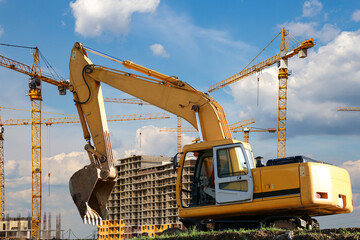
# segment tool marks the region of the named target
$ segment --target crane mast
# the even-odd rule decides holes
[[[177,153],[180,152],[181,152],[182,146],[181,142],[182,136],[182,124],[181,117],[178,116],[177,119]],[[178,162],[180,159],[180,155],[178,155],[178,160],[177,158]]]
[[[3,219],[5,211],[5,188],[4,169],[4,129],[2,124],[1,123],[1,115],[0,117],[0,175],[0,212],[0,219]]]
[[[282,29],[282,33],[280,49],[280,54],[279,52],[280,57],[278,73],[279,88],[278,99],[278,132],[277,155],[278,158],[285,157],[286,143],[286,134],[287,100],[287,91],[288,69],[288,60],[289,59],[285,58],[287,52],[288,46],[288,41],[286,37],[287,35],[285,29]]]
[[[41,187],[41,176],[42,172],[41,163],[41,103],[42,99],[41,88],[41,80],[35,77],[31,77],[29,81],[29,95],[31,103],[31,137],[32,159],[32,203],[31,226],[31,237],[33,238],[40,239],[41,229]],[[35,75],[41,75],[40,64],[39,57],[38,48],[35,49],[32,71]]]

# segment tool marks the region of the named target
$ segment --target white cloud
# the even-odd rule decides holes
[[[0,35],[1,37],[4,33],[4,30],[0,24]]]
[[[13,176],[16,176],[18,173],[19,167],[19,163],[17,161],[13,160],[7,160],[9,161],[5,161],[5,166],[6,172],[5,170],[6,178]]]
[[[320,41],[327,42],[333,39],[340,33],[340,29],[338,27],[331,24],[326,24],[317,32],[315,32],[314,37],[314,38],[318,38]]]
[[[360,160],[356,160],[358,161],[347,161],[343,163],[341,167],[345,169],[349,172],[351,179],[353,189],[354,188],[360,189]],[[358,193],[356,197],[355,195],[355,199],[359,199],[359,195]]]
[[[317,0],[311,0],[304,2],[303,7],[303,17],[313,17],[320,13],[322,9],[323,8],[322,3]]]
[[[52,157],[45,159],[44,165],[46,165],[50,172],[50,178],[51,184],[67,185],[71,176],[78,170],[81,169],[86,165],[90,164],[87,153],[85,151],[81,152],[77,152],[65,153],[58,154]],[[48,173],[43,170],[43,178],[46,183],[48,179]]]
[[[176,133],[168,132],[160,132],[160,128],[151,125],[139,128],[136,132],[135,147],[132,149],[128,149],[124,151],[124,155],[121,157],[127,157],[136,154],[153,155],[157,156],[161,155],[166,156],[171,156],[175,155],[176,151]],[[192,138],[182,133],[182,145],[191,143]]]
[[[160,44],[157,43],[152,45],[151,44],[150,48],[153,53],[153,54],[163,57],[168,58],[169,56],[169,55],[166,51],[164,47]]]
[[[29,204],[31,203],[31,196],[32,192],[31,188],[29,189],[18,191],[8,192],[6,196],[6,202],[7,208],[18,208],[24,206],[24,203]]]
[[[26,186],[31,185],[32,181],[32,180],[31,176],[20,176],[22,177],[11,178],[13,179],[9,178],[5,179],[5,184],[7,188],[13,188],[15,189],[19,187],[20,186]]]
[[[289,59],[289,68],[293,71],[288,81],[288,97],[287,122],[288,129],[287,134],[298,135],[320,133],[327,134],[331,133],[334,134],[339,133],[343,134],[354,133],[355,128],[360,130],[356,125],[357,123],[351,116],[347,117],[342,113],[337,111],[338,106],[357,105],[359,100],[358,94],[360,87],[360,49],[357,44],[360,42],[360,31],[355,32],[343,32],[337,37],[326,45],[319,48],[317,52],[313,49],[308,49],[308,57],[304,59],[299,59],[296,57]],[[233,96],[237,103],[247,107],[242,109],[239,113],[241,119],[255,118],[258,126],[267,127],[273,126],[264,126],[264,124],[276,124],[277,117],[278,91],[277,68],[274,67],[264,70],[260,77],[260,105],[258,108],[255,102],[257,86],[254,75],[251,79],[245,79],[230,86]]]
[[[43,163],[42,174],[43,184],[48,184],[48,173],[50,173],[50,178],[51,184],[58,185],[67,185],[72,174],[86,165],[90,164],[87,153],[85,152],[73,152],[65,154],[65,153],[58,154],[52,157],[43,159]],[[6,187],[15,189],[20,186],[26,186],[31,185],[32,181],[30,171],[31,173],[31,162],[27,161],[25,166],[23,166],[14,160],[7,160],[5,163],[5,172],[6,176],[5,181]]]
[[[110,32],[117,35],[127,34],[130,28],[131,15],[136,12],[145,13],[147,12],[151,13],[155,11],[161,0],[105,0],[107,1],[99,0],[78,0],[69,3],[76,21],[75,24],[75,31],[81,35],[87,37],[96,37],[106,32]]]
[[[360,22],[360,10],[356,10],[352,15],[351,19],[356,22]]]
[[[291,35],[297,37],[301,37],[300,41],[306,38],[314,38],[316,42],[321,42],[326,43],[334,39],[340,33],[340,29],[334,24],[326,23],[322,25],[318,22],[313,21],[311,22],[286,22],[282,24],[278,24],[278,28],[285,27],[289,31]],[[314,17],[319,14],[322,10],[323,6],[321,2],[317,0],[309,0],[304,2],[303,7],[303,12],[302,17]],[[325,12],[324,19],[328,19],[328,16]]]
[[[279,27],[283,27],[284,25],[286,29],[289,30],[290,34],[296,37],[299,36],[306,39],[310,38],[314,38],[316,40],[314,41],[328,42],[338,36],[340,32],[340,30],[338,27],[331,24],[326,24],[321,27],[323,28],[318,28],[318,23],[314,22],[307,23],[297,22],[287,22],[285,23],[277,26]]]

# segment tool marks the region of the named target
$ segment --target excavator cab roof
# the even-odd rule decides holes
[[[248,143],[244,142],[234,139],[224,139],[222,140],[215,140],[211,141],[199,142],[191,144],[185,145],[183,148],[183,152],[193,151],[197,151],[207,149],[209,149],[215,146],[228,145],[230,144],[241,143],[243,144],[245,148],[250,149],[250,145]]]

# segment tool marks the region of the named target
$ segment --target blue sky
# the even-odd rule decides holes
[[[336,112],[338,106],[359,106],[360,76],[360,2],[356,0],[326,1],[315,0],[301,1],[172,1],[150,0],[126,1],[114,0],[104,1],[96,0],[56,1],[0,0],[0,43],[39,47],[41,52],[63,78],[69,79],[68,63],[72,46],[76,41],[121,59],[127,59],[168,75],[175,75],[202,91],[206,91],[212,85],[242,70],[276,35],[284,27],[299,41],[314,37],[317,45],[309,51],[308,58],[302,59],[295,57],[289,60],[289,69],[293,71],[288,82],[288,102],[286,155],[304,155],[347,168],[352,177],[355,211],[351,214],[319,218],[322,227],[360,226],[360,151],[358,145],[360,138],[360,129],[357,112]],[[94,228],[82,225],[67,190],[68,177],[88,161],[83,149],[84,143],[79,125],[59,125],[48,128],[43,127],[42,136],[43,175],[51,174],[51,195],[46,192],[48,179],[44,178],[43,211],[62,212],[65,229],[71,228],[80,235],[87,236]],[[249,77],[211,94],[223,107],[230,123],[246,119],[254,118],[256,122],[253,126],[262,128],[277,127],[277,67],[272,67],[260,73],[259,106],[256,99],[256,76]],[[5,128],[6,211],[15,217],[19,211],[26,215],[31,210],[31,174],[30,127],[23,126]],[[176,150],[176,136],[172,133],[159,133],[159,127],[176,127],[176,117],[169,120],[138,121],[109,124],[113,146],[118,158],[134,153],[172,156]],[[0,106],[29,109],[27,76],[2,68],[0,72]],[[42,111],[76,114],[71,95],[59,96],[56,87],[43,84]],[[250,139],[255,155],[262,155],[267,159],[276,157],[276,134],[252,133]],[[123,114],[157,112],[164,112],[154,107],[146,106],[142,107],[107,103],[107,114]],[[0,54],[29,65],[33,64],[30,50],[0,46]],[[30,118],[30,113],[2,110],[0,114],[3,120],[11,118]],[[280,43],[278,39],[259,57],[259,61],[278,53]],[[105,97],[130,97],[105,85],[103,89]],[[123,69],[112,62],[90,54],[93,63]],[[188,144],[196,135],[184,134],[183,142]],[[242,134],[238,133],[233,136],[242,140]],[[53,117],[44,113],[42,117]],[[139,132],[142,136],[140,146]]]

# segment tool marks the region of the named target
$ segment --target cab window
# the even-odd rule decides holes
[[[235,176],[240,175],[246,175],[247,173],[247,169],[245,157],[241,148],[239,147],[231,147],[233,148],[219,149],[217,152],[217,162],[218,176],[219,178]]]
[[[249,165],[250,163],[250,167],[251,169],[255,168],[256,164],[255,166],[255,163],[251,150],[247,149],[245,149],[246,155],[248,159]]]

